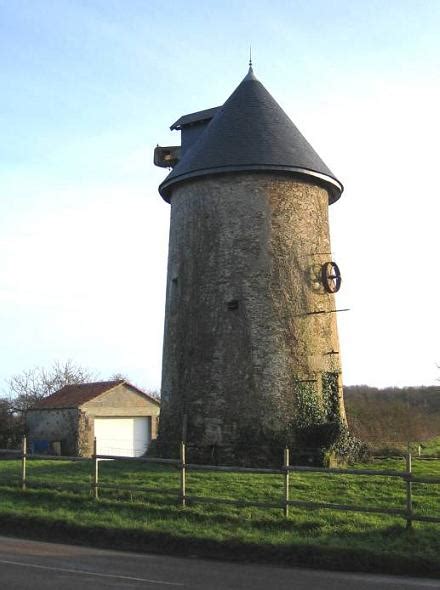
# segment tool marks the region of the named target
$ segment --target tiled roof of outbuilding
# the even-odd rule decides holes
[[[160,403],[158,401],[141,390],[123,380],[115,380],[111,381],[105,381],[89,383],[66,385],[59,390],[47,397],[39,401],[32,409],[47,409],[76,408],[95,398],[118,385],[125,383],[130,388],[147,397],[156,403]]]
[[[312,177],[329,189],[330,202],[336,201],[341,195],[343,187],[263,85],[256,79],[251,68],[249,72],[223,106],[217,110],[205,130],[190,148],[158,188],[164,199],[169,200],[172,185],[191,178],[224,172],[247,171],[278,171],[291,172],[304,177]],[[183,117],[177,123],[182,121]]]

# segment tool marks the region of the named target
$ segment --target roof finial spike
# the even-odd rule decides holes
[[[243,81],[256,80],[253,70],[252,64],[253,66],[252,57],[252,47],[253,46],[249,45],[249,69],[247,74],[243,80]]]

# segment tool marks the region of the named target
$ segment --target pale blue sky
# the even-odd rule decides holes
[[[255,72],[347,188],[341,199],[331,210],[333,250],[345,278],[338,303],[352,310],[339,316],[342,357],[346,382],[377,385],[434,384],[440,355],[438,244],[439,189],[437,184],[440,88],[440,1],[251,1],[61,0],[0,0],[0,326],[1,332],[0,381],[22,369],[68,358],[95,370],[102,378],[120,370],[141,386],[159,389],[169,209],[157,194],[157,186],[167,172],[151,165],[154,145],[179,142],[179,137],[167,128],[179,115],[224,103],[246,72],[249,42],[253,45]]]

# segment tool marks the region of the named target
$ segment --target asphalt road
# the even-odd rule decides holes
[[[5,537],[0,537],[0,588],[6,590],[89,590],[115,589],[152,590],[181,589],[200,590],[281,590],[285,589],[304,590],[402,590],[440,588],[440,580],[420,579],[362,574],[354,574],[248,564],[240,564],[203,560],[195,558],[182,558],[101,550],[83,547],[30,541]]]

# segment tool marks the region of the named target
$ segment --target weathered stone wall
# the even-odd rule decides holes
[[[236,173],[215,176],[178,185],[172,193],[162,387],[160,442],[175,448],[182,437],[190,443],[203,446],[217,445],[236,454],[239,447],[281,440],[298,418],[298,392],[301,388],[311,390],[321,408],[330,408],[344,421],[336,313],[313,314],[309,312],[335,310],[334,296],[324,291],[320,278],[321,265],[331,259],[328,220],[328,192],[323,188],[295,179],[290,175]],[[325,399],[330,394],[321,386],[326,373],[338,374],[339,389],[334,400]]]
[[[26,415],[26,423],[29,440],[46,440],[50,442],[61,441],[61,449],[63,454],[74,456],[78,454],[80,450],[78,440],[79,422],[86,419],[81,417],[81,412],[77,409],[57,409],[45,410],[29,410]]]

